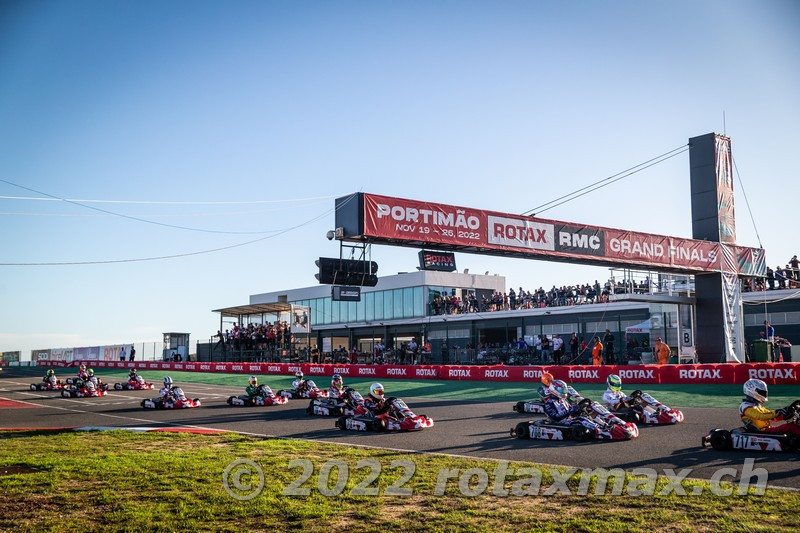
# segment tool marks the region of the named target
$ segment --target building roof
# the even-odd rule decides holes
[[[292,307],[291,304],[280,302],[273,302],[275,303],[249,304],[213,310],[216,313],[220,313],[222,317],[226,317],[237,318],[245,315],[276,314],[284,312],[290,312]]]

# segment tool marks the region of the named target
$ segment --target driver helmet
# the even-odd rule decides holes
[[[607,378],[607,385],[610,390],[617,392],[621,391],[622,387],[622,382],[620,376],[614,374],[610,374]]]
[[[382,384],[378,383],[373,383],[370,388],[370,396],[378,400],[383,400],[384,396],[384,388]]]
[[[567,384],[562,380],[552,380],[549,388],[550,392],[556,397],[560,399],[564,399],[567,397],[569,388]]]
[[[297,371],[295,372],[295,376],[298,380],[302,380],[304,376],[302,371]]]
[[[173,381],[171,377],[168,376],[163,379],[164,387],[167,388],[171,388],[173,383]]]
[[[94,370],[91,368],[90,367],[87,371],[88,376],[92,377],[93,375],[94,377]]]
[[[137,369],[135,368],[131,368],[130,372],[129,373],[134,375],[137,374]]]
[[[343,387],[343,381],[341,375],[337,373],[333,375],[331,385],[338,389],[342,389]]]
[[[252,375],[251,375],[249,379],[249,384],[253,386],[257,386],[258,381],[256,376]]]
[[[86,365],[83,363],[82,362],[79,366],[79,370],[81,371],[85,371],[86,369]]]
[[[55,373],[53,369],[48,369],[46,373],[47,376],[53,376]]]
[[[546,371],[542,373],[541,380],[542,383],[545,387],[549,387],[550,384],[554,378],[552,374]]]
[[[768,401],[768,392],[767,385],[764,381],[756,379],[749,379],[743,386],[744,395],[758,403],[762,403]]]
[[[95,389],[95,384],[91,381],[87,381],[85,384],[85,388],[90,391],[94,391]]]

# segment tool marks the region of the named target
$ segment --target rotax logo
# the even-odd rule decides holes
[[[540,370],[524,370],[523,373],[523,378],[528,379],[541,379],[542,375],[542,371]]]
[[[361,375],[376,375],[376,369],[374,368],[369,367],[365,367],[363,368],[359,368],[358,370],[358,374]]]
[[[598,370],[580,369],[576,369],[572,370],[569,370],[568,375],[569,379],[599,379],[599,375]]]
[[[637,370],[619,370],[618,373],[622,379],[655,379],[655,371],[651,369],[647,370],[635,369]]]
[[[500,370],[502,369],[488,369],[484,371],[484,378],[509,378],[507,369]]]
[[[681,369],[679,372],[679,378],[691,380],[699,379],[710,380],[722,380],[721,369]]]
[[[387,368],[386,371],[387,376],[407,376],[407,369],[405,368]]]
[[[448,372],[448,376],[451,377],[471,377],[471,369],[449,369]]]
[[[764,379],[786,379],[795,380],[796,378],[793,369],[789,368],[785,369],[776,368],[774,369],[770,368],[768,369],[749,369],[748,374],[749,378]]]
[[[436,377],[437,373],[436,369],[430,368],[417,368],[415,373],[417,377]]]

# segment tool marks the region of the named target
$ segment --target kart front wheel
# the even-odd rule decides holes
[[[518,423],[512,431],[512,435],[520,439],[529,438],[529,422],[522,422]]]
[[[525,403],[524,401],[520,401],[515,404],[512,408],[512,410],[518,413],[524,413],[525,411],[524,405]]]
[[[573,439],[578,442],[584,442],[590,440],[592,437],[592,431],[588,428],[580,425],[573,427],[572,434]]]
[[[345,430],[346,428],[346,423],[347,417],[343,416],[339,418],[338,418],[335,424],[335,427],[339,428],[341,430]]]

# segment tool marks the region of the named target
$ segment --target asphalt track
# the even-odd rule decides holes
[[[291,400],[286,405],[269,407],[230,407],[224,402],[228,396],[243,393],[242,388],[193,383],[181,385],[187,396],[201,399],[204,404],[200,408],[176,410],[145,410],[140,407],[141,399],[155,396],[155,391],[110,391],[106,397],[79,399],[62,398],[58,393],[29,391],[29,384],[39,380],[38,376],[22,375],[7,370],[0,375],[0,415],[0,428],[40,428],[102,426],[125,427],[158,426],[185,426],[233,431],[254,435],[307,439],[338,444],[355,444],[383,449],[450,454],[588,468],[653,468],[659,471],[692,469],[685,477],[708,479],[721,467],[733,468],[741,474],[745,458],[755,459],[754,467],[768,470],[770,486],[800,489],[800,453],[778,453],[719,452],[699,446],[701,437],[714,427],[731,428],[740,425],[736,410],[715,408],[684,408],[685,422],[674,426],[658,427],[640,426],[640,436],[630,441],[577,443],[518,440],[509,436],[509,429],[527,417],[513,412],[510,406],[521,398],[509,398],[507,402],[468,402],[427,398],[403,398],[416,413],[431,416],[435,422],[435,427],[423,431],[407,433],[367,433],[340,431],[334,427],[335,418],[311,417],[305,413],[308,400]],[[3,400],[12,400],[12,408]]]

